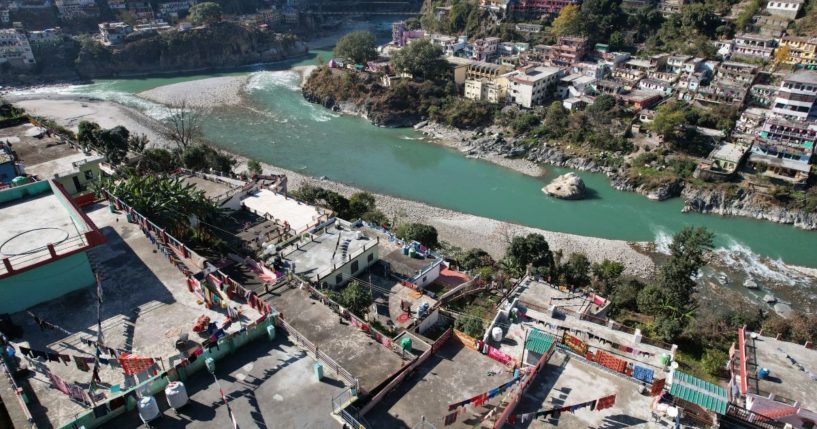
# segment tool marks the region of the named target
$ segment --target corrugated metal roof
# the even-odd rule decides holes
[[[724,388],[679,371],[675,371],[673,377],[672,385],[669,393],[674,396],[702,407],[722,415],[726,413],[727,403],[727,393]]]
[[[532,329],[528,335],[525,345],[526,349],[534,353],[543,354],[549,349],[555,340],[554,336],[536,329]]]

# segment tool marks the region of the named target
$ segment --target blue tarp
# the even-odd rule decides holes
[[[652,369],[643,367],[636,365],[633,369],[633,377],[639,380],[643,381],[647,383],[652,383],[653,378],[654,374],[654,370]]]

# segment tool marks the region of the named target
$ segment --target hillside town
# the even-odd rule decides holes
[[[738,262],[716,242],[720,235],[692,221],[672,231],[666,243],[625,241],[604,255],[558,244],[535,229],[505,227],[483,241],[454,239],[413,212],[387,207],[393,197],[278,168],[239,150],[212,144],[216,128],[264,105],[250,94],[248,76],[232,107],[198,102],[239,81],[229,75],[186,81],[183,73],[162,78],[191,96],[163,101],[138,92],[125,107],[81,93],[56,92],[45,100],[67,115],[34,113],[28,85],[138,75],[136,83],[155,72],[220,70],[293,58],[306,53],[308,33],[336,30],[345,16],[400,16],[383,38],[357,26],[306,66],[257,74],[285,86],[290,72],[301,82],[291,98],[264,96],[317,114],[332,110],[440,139],[471,157],[604,173],[616,189],[639,192],[656,201],[682,196],[685,210],[748,217],[789,224],[801,235],[817,228],[817,194],[814,143],[817,138],[817,30],[815,1],[787,0],[689,3],[684,0],[472,0],[388,2],[298,0],[246,2],[91,0],[0,1],[0,69],[11,100],[0,105],[0,428],[461,428],[694,428],[813,429],[817,423],[817,320],[812,299],[782,301],[778,292],[802,286],[775,260],[730,279]],[[608,205],[574,170],[533,188],[538,197],[582,209],[580,198]],[[259,121],[284,129],[291,119],[268,113]],[[420,174],[415,177],[377,177],[444,187]],[[392,156],[429,168],[394,144]],[[134,99],[162,111],[151,117],[135,109]],[[813,261],[796,274],[814,281]],[[305,154],[313,143],[292,132]],[[304,158],[330,157],[324,145]],[[352,146],[348,157],[366,157],[365,150]],[[464,231],[482,227],[458,217]],[[633,269],[633,254],[650,268]],[[756,283],[773,275],[776,288]],[[72,63],[72,75],[54,73]],[[331,160],[352,167],[347,157]]]

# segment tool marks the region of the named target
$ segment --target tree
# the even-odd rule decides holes
[[[591,270],[593,277],[593,285],[599,293],[606,296],[614,291],[620,278],[623,273],[625,267],[622,263],[606,259],[599,263],[592,263]]]
[[[204,2],[192,6],[189,10],[189,20],[195,25],[208,25],[218,23],[222,18],[222,8],[218,3],[210,2]]]
[[[202,112],[192,106],[188,105],[186,100],[182,99],[170,103],[166,108],[166,117],[164,121],[167,127],[162,131],[162,135],[168,140],[176,144],[178,150],[184,150],[191,146],[201,135]]]
[[[468,315],[464,315],[456,319],[455,326],[456,329],[465,333],[465,334],[475,338],[482,338],[484,331],[484,323],[482,319],[476,316]]]
[[[648,128],[659,135],[666,141],[674,145],[678,143],[685,134],[686,126],[688,122],[688,111],[686,103],[679,101],[671,101],[662,105],[657,109],[655,118],[648,126]]]
[[[576,35],[580,33],[581,29],[581,23],[579,15],[579,7],[573,4],[569,4],[562,8],[558,16],[553,21],[551,28],[553,33],[557,36],[561,36]]]
[[[129,144],[129,131],[124,127],[119,126],[98,132],[97,138],[99,145],[98,149],[104,156],[109,163],[115,166],[120,164],[124,160],[127,155]]]
[[[142,154],[150,142],[148,138],[145,134],[131,134],[128,140],[128,149],[133,152],[138,154]]]
[[[177,160],[171,152],[162,148],[151,148],[142,152],[142,156],[137,167],[137,171],[141,172],[143,168],[145,172],[160,173],[164,173],[172,171],[176,168],[176,164]]]
[[[569,123],[570,117],[569,111],[563,107],[562,102],[554,101],[548,108],[546,112],[542,127],[539,128],[538,133],[544,137],[556,139],[562,138]]]
[[[102,130],[98,123],[86,121],[81,121],[78,125],[77,139],[80,145],[85,149],[91,149],[99,146],[98,137],[98,133]]]
[[[566,263],[560,268],[565,277],[566,281],[572,286],[582,287],[588,285],[590,280],[588,274],[590,267],[590,263],[586,255],[579,253],[571,253]]]
[[[392,64],[397,71],[408,73],[415,77],[423,79],[437,79],[445,76],[449,69],[449,64],[442,56],[443,52],[441,48],[435,45],[428,39],[422,39],[413,42],[394,54],[392,58]]]
[[[523,270],[529,265],[536,269],[545,270],[553,269],[554,263],[553,255],[546,240],[541,234],[532,233],[525,236],[515,236],[506,251],[505,259],[509,261],[512,266],[516,266]]]
[[[338,41],[334,50],[334,56],[342,58],[351,61],[357,64],[364,64],[373,59],[377,58],[376,43],[375,37],[371,32],[365,31],[356,31],[347,34]]]
[[[252,175],[260,175],[262,172],[262,168],[259,162],[253,159],[250,159],[247,163],[247,168],[248,172]]]
[[[718,376],[724,372],[727,363],[729,359],[726,353],[721,350],[713,349],[709,349],[705,351],[701,360],[701,367],[707,373],[712,376]]]
[[[496,263],[491,256],[484,250],[477,248],[472,248],[463,254],[459,261],[461,268],[468,270],[474,270],[481,267],[488,267],[492,266]]]
[[[376,208],[376,202],[374,196],[366,192],[358,192],[351,195],[349,199],[349,212],[351,218],[360,218],[363,214]]]
[[[419,223],[404,223],[395,228],[395,234],[400,238],[406,241],[416,241],[430,248],[435,248],[439,247],[438,236],[437,230],[432,226]]]
[[[369,308],[373,302],[373,298],[371,292],[360,285],[360,283],[356,281],[351,281],[336,297],[338,304],[348,309],[353,313],[363,318],[368,312]]]
[[[776,69],[783,63],[788,60],[790,53],[790,49],[788,45],[784,45],[777,48],[774,53],[774,68]]]
[[[626,23],[626,16],[620,8],[620,1],[616,0],[585,0],[582,3],[579,13],[579,21],[584,35],[588,37],[591,46],[596,43],[607,43],[611,34],[615,31],[624,27]]]

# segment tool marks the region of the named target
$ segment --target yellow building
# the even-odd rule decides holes
[[[817,37],[810,38],[793,36],[785,36],[781,39],[779,49],[788,48],[788,53],[787,58],[784,62],[788,64],[801,65],[817,65]]]

